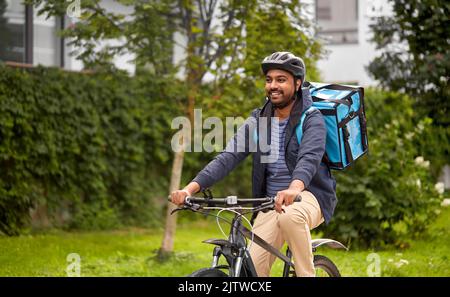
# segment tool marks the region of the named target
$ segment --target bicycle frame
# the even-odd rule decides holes
[[[224,199],[217,199],[213,200],[205,194],[205,198],[188,197],[184,207],[176,209],[172,213],[179,210],[188,209],[195,211],[202,209],[200,205],[194,203],[206,203],[208,207],[203,207],[203,209],[217,209],[230,210],[235,213],[234,217],[231,223],[230,231],[227,239],[209,239],[202,242],[206,243],[216,245],[213,251],[213,259],[211,267],[220,269],[224,268],[229,270],[229,276],[234,277],[256,277],[257,274],[246,244],[246,238],[250,239],[252,243],[257,244],[284,262],[283,277],[288,277],[292,271],[295,275],[295,267],[291,260],[292,256],[291,252],[288,247],[285,255],[254,233],[246,228],[242,223],[242,218],[245,213],[241,212],[249,208],[235,207],[241,203],[257,202],[262,204],[260,207],[251,208],[251,212],[255,212],[266,209],[272,209],[274,201],[274,197],[262,198],[245,198],[239,199],[235,196],[229,196]],[[312,241],[312,251],[315,252],[318,247],[324,245],[328,246],[334,249],[344,249],[348,250],[343,244],[337,241],[329,239],[317,239]],[[232,208],[214,208],[209,206],[217,203],[234,207]],[[229,266],[223,265],[218,265],[220,256],[224,256]],[[302,197],[298,197],[295,201],[300,202]],[[218,214],[216,218],[221,218]]]
[[[236,214],[232,221],[232,223],[228,240],[220,239],[211,239],[203,241],[205,243],[217,245],[213,251],[213,257],[212,268],[221,268],[218,264],[219,257],[223,254],[229,265],[230,276],[236,277],[243,276],[251,276],[256,277],[257,275],[255,268],[245,243],[244,236],[265,249],[280,259],[285,263],[283,276],[289,276],[290,267],[294,268],[294,265],[291,260],[289,250],[287,250],[287,255],[283,255],[282,253],[241,224],[241,215]]]
[[[256,277],[257,274],[252,261],[245,242],[244,233],[251,241],[251,232],[241,224],[241,215],[237,214],[233,218],[228,239],[229,240],[221,239],[211,239],[203,241],[205,243],[216,245],[213,251],[213,255],[212,268],[229,268],[229,276],[236,277],[244,276],[251,277]],[[218,263],[220,256],[224,256],[229,266],[218,266]],[[270,245],[267,242],[266,245]]]
[[[256,277],[257,275],[254,265],[245,243],[244,236],[260,246],[284,262],[283,277],[288,277],[293,270],[295,274],[295,268],[292,260],[292,252],[287,247],[286,255],[284,255],[274,247],[242,225],[241,215],[235,214],[232,223],[228,240],[220,239],[209,239],[202,242],[206,243],[216,245],[213,251],[213,259],[211,267],[214,268],[228,268],[230,277]],[[312,249],[314,253],[318,247],[324,245],[328,246],[334,249],[348,249],[341,243],[331,239],[316,239],[312,241]],[[221,255],[224,256],[228,263],[229,267],[222,266],[218,266],[218,262]]]

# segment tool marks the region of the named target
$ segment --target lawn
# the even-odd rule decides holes
[[[155,257],[155,251],[159,248],[162,238],[162,230],[137,229],[133,228],[124,230],[87,232],[70,232],[56,231],[17,237],[0,237],[0,276],[67,276],[66,268],[72,263],[67,260],[68,254],[77,253],[80,258],[80,276],[184,276],[199,268],[209,266],[211,261],[212,246],[200,242],[205,239],[222,236],[215,224],[215,220],[211,220],[180,224],[177,230],[175,244],[175,256],[165,263],[158,262]],[[402,250],[394,249],[376,252],[375,256],[371,250],[345,251],[319,248],[318,253],[327,256],[335,262],[343,276],[368,276],[368,272],[378,273],[382,276],[450,276],[450,208],[443,208],[437,220],[432,226],[429,232],[420,239],[413,241],[408,249]],[[282,263],[277,261],[274,266],[272,275],[277,276],[281,275]],[[379,270],[375,269],[374,259],[379,259]]]

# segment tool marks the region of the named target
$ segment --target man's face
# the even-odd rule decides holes
[[[288,105],[293,97],[295,92],[299,87],[302,82],[298,79],[295,86],[294,83],[294,79],[293,75],[286,71],[282,70],[275,69],[273,70],[269,70],[266,75],[266,81],[265,86],[266,94],[269,98],[274,106],[279,107],[283,107]]]

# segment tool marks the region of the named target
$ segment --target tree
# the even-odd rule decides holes
[[[372,27],[374,34],[373,40],[376,44],[378,49],[382,49],[383,53],[372,61],[369,66],[369,70],[382,86],[395,91],[400,91],[410,95],[415,101],[420,117],[428,116],[433,119],[435,125],[449,127],[450,121],[448,114],[448,109],[450,102],[450,91],[448,86],[450,63],[450,50],[449,46],[450,26],[450,2],[442,0],[399,0],[393,1],[393,16],[380,17]]]
[[[239,47],[243,47],[242,36],[244,22],[240,19],[250,7],[251,1],[225,1],[218,7],[218,0],[208,1],[188,1],[179,1],[178,6],[172,8],[178,21],[178,29],[187,39],[185,48],[186,58],[184,62],[185,74],[185,81],[187,88],[187,103],[185,107],[185,112],[191,123],[194,123],[194,109],[204,77],[210,71],[216,71],[216,77],[228,75],[233,69],[233,63]],[[163,258],[172,252],[176,223],[176,215],[170,214],[175,207],[173,204],[169,204],[166,216],[165,230],[162,245],[159,251],[159,256]],[[169,192],[180,188],[181,175],[185,149],[175,153]],[[218,17],[219,25],[214,25],[214,14],[217,10],[222,14]],[[189,134],[183,139],[179,141],[185,145],[192,142]],[[222,66],[225,61],[225,57],[230,57],[232,61],[227,63],[227,69],[223,71]],[[219,35],[218,26],[222,30]],[[229,54],[234,51],[234,55]]]
[[[313,38],[313,25],[301,15],[305,6],[298,1],[244,0],[198,0],[160,1],[156,0],[142,1],[118,0],[122,5],[132,5],[133,11],[130,16],[108,12],[100,6],[100,0],[83,0],[82,5],[82,15],[79,22],[61,33],[65,36],[72,39],[71,43],[78,47],[77,57],[83,61],[87,67],[93,68],[98,67],[113,69],[112,58],[116,55],[127,51],[135,54],[135,61],[141,68],[149,69],[167,79],[177,82],[174,75],[177,70],[184,69],[184,87],[187,95],[180,102],[186,116],[193,122],[194,107],[200,103],[204,103],[214,97],[216,102],[222,102],[214,105],[216,111],[222,106],[227,105],[227,110],[243,110],[236,96],[245,97],[256,107],[261,97],[259,64],[263,57],[275,51],[290,50],[304,57],[313,77],[317,75],[314,64],[320,53],[320,45]],[[167,211],[164,239],[160,251],[161,257],[173,251],[173,239],[176,227],[176,216],[169,215],[174,205],[170,205]],[[169,192],[180,187],[184,155],[184,149],[174,154]],[[172,65],[173,33],[178,31],[187,39],[183,45],[186,57],[179,65]],[[68,4],[55,0],[28,0],[35,4],[43,3],[44,7],[40,12],[52,15],[64,14]],[[108,42],[109,38],[124,41],[119,45],[101,45],[100,41]],[[209,72],[215,79],[211,82],[206,82],[205,77]],[[191,142],[190,135],[179,141],[185,144]],[[210,90],[209,96],[205,90]]]
[[[262,82],[261,78],[260,63],[263,57],[275,51],[289,50],[305,57],[306,62],[311,68],[312,77],[318,77],[313,63],[318,59],[321,52],[320,44],[306,33],[308,30],[313,31],[313,25],[306,19],[301,17],[304,6],[297,1],[283,3],[276,1],[257,1],[253,0],[243,1],[222,1],[219,6],[217,1],[187,1],[178,7],[178,16],[181,21],[181,32],[187,36],[186,82],[188,86],[188,110],[189,117],[193,123],[193,108],[198,101],[205,102],[204,98],[199,97],[201,86],[206,84],[202,80],[208,72],[214,74],[211,94],[215,102],[222,101],[218,106],[229,105],[224,109],[218,108],[214,109],[214,104],[209,104],[208,108],[213,109],[215,116],[224,114],[224,110],[244,110],[241,102],[247,102],[254,107],[259,105],[262,88],[258,81]],[[175,217],[169,215],[170,207],[167,214],[165,233],[163,244],[160,250],[162,254],[172,251],[175,225]],[[243,97],[248,100],[236,101],[237,97]],[[181,173],[181,167],[174,171]],[[183,158],[177,154],[175,158]],[[236,92],[236,86],[241,89]]]

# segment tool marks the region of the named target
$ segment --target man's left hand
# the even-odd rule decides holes
[[[295,198],[300,194],[300,191],[291,189],[286,189],[288,190],[279,191],[276,196],[275,206],[274,207],[277,212],[279,213],[283,212],[282,205],[288,206],[294,203]]]

